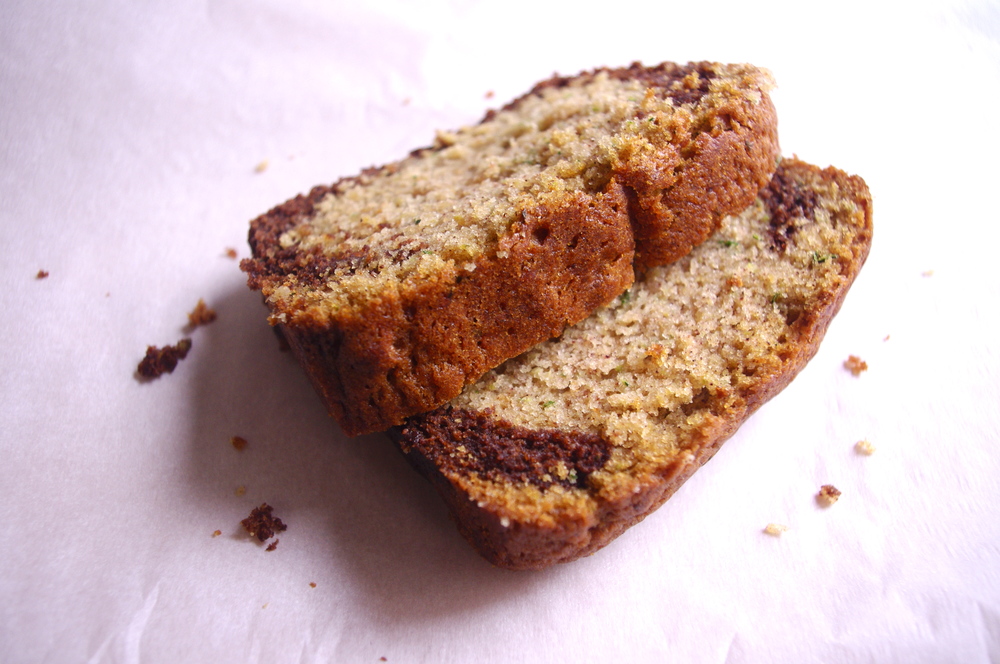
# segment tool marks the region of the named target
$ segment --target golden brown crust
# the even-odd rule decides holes
[[[557,335],[569,324],[575,323],[631,285],[633,245],[622,189],[612,186],[606,193],[592,197],[572,196],[556,209],[538,208],[499,244],[508,254],[502,259],[494,255],[477,260],[475,270],[457,278],[448,274],[418,290],[388,294],[361,314],[342,318],[336,327],[306,321],[280,326],[285,338],[346,433],[354,435],[400,423],[407,416],[434,408],[459,394],[469,380],[540,341]]]
[[[711,63],[667,64],[596,70],[568,78],[553,77],[505,108],[512,109],[547,90],[602,75],[645,83],[648,95],[659,95],[691,109],[654,136],[655,151],[625,152],[585,190],[550,198],[523,212],[521,221],[498,240],[497,251],[476,256],[472,272],[455,268],[385,293],[360,308],[347,308],[334,313],[268,300],[282,333],[331,412],[349,436],[399,425],[405,417],[440,406],[491,368],[560,332],[617,296],[632,283],[634,272],[675,260],[711,234],[725,215],[746,207],[773,171],[778,153],[775,112],[767,95],[768,76],[750,67],[727,67]],[[398,166],[394,163],[297,197],[252,222],[249,241],[254,256],[242,262],[250,287],[264,292],[266,298],[285,284],[321,290],[333,270],[365,265],[368,247],[333,254],[283,243],[283,234],[312,215],[323,199]],[[739,79],[732,92],[707,96],[711,81],[724,74]],[[439,150],[438,146],[414,151],[411,160]],[[410,244],[401,259],[420,251],[419,244]],[[666,120],[649,115],[650,124]]]
[[[691,412],[705,415],[682,449],[631,477],[625,488],[604,492],[588,479],[597,469],[589,466],[580,490],[581,498],[573,505],[561,499],[545,503],[545,494],[524,477],[506,478],[501,457],[481,455],[474,446],[463,446],[462,453],[479,455],[478,461],[456,463],[448,457],[455,452],[455,425],[448,423],[452,418],[480,422],[491,413],[443,410],[435,414],[414,417],[391,434],[411,463],[432,482],[446,502],[461,534],[491,563],[508,569],[538,569],[593,553],[658,507],[729,439],[752,413],[786,386],[815,354],[826,330],[867,257],[872,233],[871,199],[864,181],[831,168],[824,170],[796,161],[786,159],[773,181],[771,192],[761,197],[769,202],[769,221],[782,229],[783,237],[794,238],[794,231],[784,235],[791,222],[782,225],[783,213],[813,215],[806,183],[817,183],[839,192],[838,197],[853,207],[838,223],[850,226],[850,254],[832,262],[840,273],[830,286],[791,313],[785,338],[773,355],[755,363],[753,376],[732,390],[722,390],[693,399]],[[559,435],[559,455],[566,456],[567,439],[589,449],[602,446],[588,437],[594,434],[575,431],[524,431],[513,425],[486,421],[482,429],[511,430],[516,437]],[[500,493],[483,493],[483,482],[508,489]],[[771,245],[771,252],[784,253],[785,246],[778,242]],[[535,459],[546,459],[544,451],[534,453]],[[492,446],[503,446],[503,441],[491,441]]]

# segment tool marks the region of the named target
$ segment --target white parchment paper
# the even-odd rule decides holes
[[[596,4],[452,1],[365,3],[212,0],[168,2],[43,3],[13,0],[0,21],[0,473],[0,662],[473,662],[987,662],[1000,660],[1000,398],[997,158],[1000,151],[1000,11],[995,3],[762,2]],[[871,256],[817,357],[792,385],[764,408],[662,508],[595,556],[535,574],[492,569],[460,539],[433,491],[381,436],[345,439],[265,323],[266,313],[225,249],[247,256],[247,221],[296,194],[430,143],[435,131],[470,123],[555,72],[570,74],[595,66],[697,60],[750,61],[773,70],[784,152],[865,176],[874,194],[875,240]],[[173,374],[145,384],[133,377],[146,346],[176,343],[199,297],[218,311],[218,321],[190,333],[194,348]],[[238,522],[264,501],[289,525],[273,553],[247,538]],[[838,504],[824,511],[813,496],[827,482],[844,492]],[[855,379],[841,365],[850,353],[864,358],[870,370]],[[761,532],[772,521],[790,528],[780,539]],[[869,458],[853,451],[860,438],[877,447]],[[243,452],[228,444],[235,434],[249,441]]]

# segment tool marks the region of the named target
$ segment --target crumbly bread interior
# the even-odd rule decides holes
[[[658,483],[680,466],[692,467],[704,461],[702,450],[727,437],[758,404],[786,384],[815,351],[826,326],[868,254],[871,235],[869,194],[862,180],[786,159],[755,203],[741,214],[727,218],[717,234],[673,265],[652,269],[621,297],[563,333],[488,372],[433,417],[414,417],[403,431],[403,451],[416,450],[469,499],[499,518],[505,528],[515,521],[556,528],[572,519],[590,520],[606,506]]]
[[[767,73],[747,65],[703,65],[680,70],[667,94],[655,93],[647,80],[601,72],[545,84],[479,123],[452,133],[439,132],[433,147],[418,151],[405,160],[340,181],[315,207],[315,213],[279,235],[280,248],[312,256],[311,264],[323,266],[319,278],[302,279],[294,271],[279,280],[262,280],[262,290],[279,321],[304,310],[335,312],[342,307],[358,307],[406,283],[416,283],[444,270],[475,271],[477,257],[497,251],[496,242],[526,210],[555,201],[568,192],[600,192],[617,171],[656,171],[655,156],[679,136],[714,130],[715,126],[695,126],[694,106],[699,106],[698,122],[729,122],[733,119],[713,117],[710,108],[731,104],[736,95],[757,103],[771,84]]]

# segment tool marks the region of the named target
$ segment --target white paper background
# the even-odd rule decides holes
[[[0,36],[0,384],[0,662],[15,662],[559,662],[626,661],[741,662],[1000,662],[1000,416],[998,412],[998,115],[1000,107],[1000,8],[995,2],[925,3],[699,3],[386,2],[376,6],[275,0],[65,3],[5,2]],[[747,61],[773,69],[784,152],[863,175],[875,194],[875,241],[869,261],[815,360],[787,390],[764,408],[664,507],[595,556],[537,574],[491,569],[458,537],[434,492],[379,435],[345,440],[264,322],[265,311],[224,249],[234,246],[245,257],[247,220],[300,192],[430,143],[434,131],[469,123],[556,71],[565,75],[596,66],[695,60]],[[199,297],[218,310],[218,321],[193,333],[194,349],[173,374],[144,385],[133,376],[146,345],[174,343]],[[268,553],[242,533],[238,522],[264,500],[290,525],[276,551]],[[824,482],[844,491],[839,504],[822,511],[812,497]],[[871,370],[855,379],[840,366],[849,353],[862,356]],[[791,527],[780,540],[760,532],[771,520]],[[862,437],[878,446],[867,459],[852,450]],[[233,434],[250,440],[242,453],[227,444]]]

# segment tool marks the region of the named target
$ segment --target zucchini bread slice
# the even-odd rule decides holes
[[[462,534],[488,560],[507,569],[534,569],[592,554],[659,506],[718,449],[757,408],[785,387],[811,358],[867,256],[872,238],[871,201],[866,184],[858,177],[785,158],[770,183],[747,210],[725,220],[716,235],[672,265],[651,269],[622,296],[565,332],[490,371],[445,407],[414,417],[391,433],[407,457],[438,488]]]
[[[486,371],[561,331],[625,291],[636,272],[677,259],[706,238],[726,215],[746,207],[773,172],[779,154],[769,73],[748,65],[666,64],[599,70],[547,80],[474,126],[438,134],[434,144],[399,161],[303,194],[251,222],[249,237],[253,257],[242,262],[250,287],[262,292],[276,324],[334,416],[348,435],[378,431],[445,403]]]

